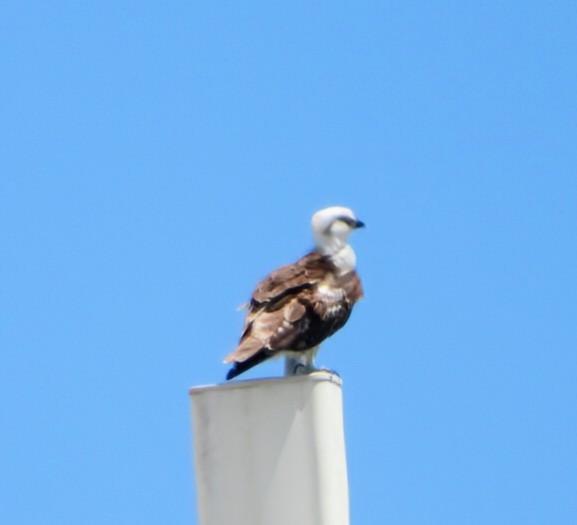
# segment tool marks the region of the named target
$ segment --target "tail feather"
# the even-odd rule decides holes
[[[238,346],[224,358],[224,363],[240,362],[248,360],[263,349],[263,342],[256,338],[252,337],[248,337],[242,339]]]
[[[226,380],[230,380],[234,378],[243,373],[249,369],[259,364],[269,358],[270,354],[263,349],[262,349],[244,361],[240,362],[234,362],[232,368],[228,372],[226,376]]]

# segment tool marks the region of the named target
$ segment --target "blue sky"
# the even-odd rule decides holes
[[[243,318],[236,310],[267,271],[296,259],[312,246],[308,218],[316,209],[333,204],[351,206],[368,227],[353,238],[366,295],[346,327],[323,346],[318,361],[343,375],[352,523],[439,524],[574,524],[577,520],[577,8],[574,2],[241,2],[18,2],[7,0],[0,8],[2,82],[0,86],[0,233],[4,248],[0,263],[1,421],[0,444],[0,522],[9,524],[196,524],[187,387],[222,381],[226,370],[221,358],[235,346]],[[246,378],[281,374],[278,362],[256,368]]]

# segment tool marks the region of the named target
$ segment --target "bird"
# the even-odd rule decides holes
[[[283,355],[287,358],[285,364],[285,375],[307,374],[315,371],[314,359],[320,344],[344,326],[348,320],[356,302],[363,297],[363,287],[355,269],[356,255],[349,243],[349,237],[354,230],[366,226],[355,215],[351,209],[340,206],[332,206],[313,213],[311,224],[315,245],[314,249],[295,262],[275,270],[257,284],[250,300],[246,305],[247,313],[238,346],[224,358],[224,363],[232,365],[225,378],[230,380],[268,359]]]

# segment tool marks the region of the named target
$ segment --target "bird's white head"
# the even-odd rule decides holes
[[[342,254],[344,258],[349,260],[346,266],[352,265],[354,268],[354,254],[348,245],[348,239],[351,233],[357,228],[364,227],[364,223],[358,220],[352,210],[348,208],[335,206],[326,208],[318,211],[312,216],[312,228],[316,243],[317,249],[322,253],[333,257],[338,256],[340,251],[345,250]]]

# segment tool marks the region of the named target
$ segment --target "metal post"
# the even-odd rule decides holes
[[[348,489],[343,424],[341,379],[331,373],[322,371],[306,375],[251,381],[240,381],[191,389],[197,494],[200,525],[349,525]]]

